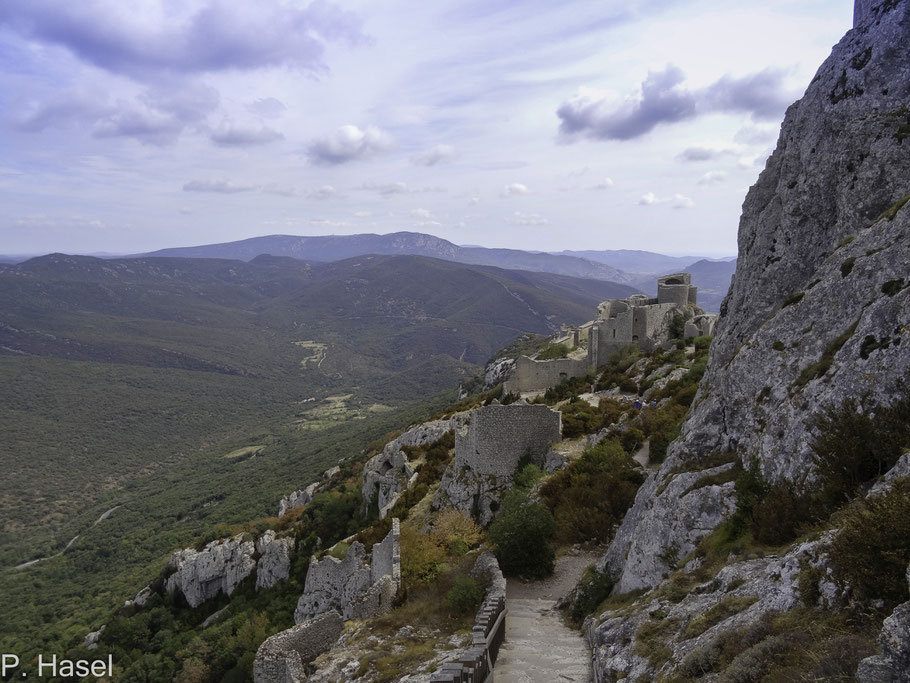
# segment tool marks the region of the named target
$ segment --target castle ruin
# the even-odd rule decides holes
[[[564,339],[573,339],[575,347],[587,342],[587,353],[578,350],[567,358],[541,361],[524,356],[517,359],[513,372],[504,384],[504,392],[521,393],[545,390],[570,377],[583,375],[607,362],[611,355],[630,344],[636,344],[644,351],[653,351],[673,341],[672,327],[677,316],[684,316],[682,333],[684,337],[711,336],[718,316],[705,313],[697,304],[697,287],[691,284],[690,273],[675,273],[658,278],[657,297],[638,294],[622,299],[606,300],[598,306],[597,318],[568,332]]]

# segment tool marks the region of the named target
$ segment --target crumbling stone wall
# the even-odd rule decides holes
[[[174,553],[168,563],[168,569],[171,573],[166,582],[166,591],[171,592],[179,590],[190,606],[194,608],[223,592],[230,596],[237,586],[252,573],[256,566],[254,541],[245,539],[241,533],[231,538],[210,542],[200,552],[193,548],[185,548]]]
[[[585,374],[589,368],[587,360],[566,358],[541,361],[537,361],[525,356],[520,356],[517,360],[511,374],[505,383],[503,389],[504,393],[514,393],[519,394],[523,392],[541,391],[556,385],[567,378]]]
[[[363,474],[362,494],[366,507],[375,501],[378,506],[380,520],[386,517],[403,491],[410,487],[416,479],[416,472],[408,460],[407,454],[401,449],[406,446],[421,446],[438,441],[448,432],[463,424],[467,413],[455,414],[451,419],[430,421],[416,426],[385,445],[382,452],[372,458],[364,465]]]
[[[338,612],[331,610],[270,637],[263,642],[257,651],[254,663],[254,683],[298,683],[306,680],[305,664],[321,654],[330,650],[344,630],[344,620]]]
[[[372,617],[390,611],[395,596],[400,586],[400,527],[398,519],[393,519],[392,529],[383,541],[374,546],[372,566],[365,561],[366,553],[364,546],[359,542],[352,543],[343,561],[328,555],[319,560],[312,558],[306,577],[304,591],[299,600],[295,613],[295,622],[299,624],[316,615],[333,609],[339,611],[345,619]]]
[[[485,525],[491,521],[503,491],[509,488],[518,463],[527,454],[542,467],[551,444],[561,439],[561,414],[545,405],[530,405],[523,401],[507,405],[493,404],[471,411],[469,423],[456,431],[455,458],[444,473],[434,504],[438,507],[450,505],[476,517],[480,524]]]

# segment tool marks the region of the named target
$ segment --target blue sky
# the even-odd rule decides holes
[[[527,0],[347,1],[113,0],[3,0],[0,11],[0,253],[133,252],[278,233],[309,235],[410,230],[428,232],[462,244],[547,250],[636,248],[669,253],[733,255],[741,203],[773,147],[785,108],[802,93],[817,68],[852,22],[852,4],[843,0],[776,0],[736,3],[707,0],[573,1]]]

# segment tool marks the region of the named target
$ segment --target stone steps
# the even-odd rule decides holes
[[[586,683],[593,680],[592,676],[590,651],[579,633],[565,626],[555,608],[555,601],[551,600],[520,598],[508,598],[507,605],[506,640],[501,649],[493,673],[493,683],[554,683],[560,681]]]

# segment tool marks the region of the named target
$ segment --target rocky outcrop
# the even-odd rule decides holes
[[[509,405],[492,404],[472,411],[464,426],[456,431],[454,460],[445,471],[434,503],[436,507],[452,506],[476,517],[481,526],[488,524],[492,519],[502,493],[509,488],[519,462],[526,457],[543,466],[550,446],[561,438],[561,414],[545,405],[531,405],[520,401]]]
[[[733,452],[746,464],[758,459],[763,475],[770,480],[811,478],[812,418],[823,407],[841,405],[845,398],[864,396],[870,404],[889,404],[896,398],[898,381],[910,375],[910,207],[910,111],[910,3],[891,0],[866,1],[855,28],[843,38],[819,70],[802,99],[788,109],[776,149],[744,202],[739,231],[739,258],[731,289],[722,307],[705,376],[682,432],[652,484],[642,487],[608,555],[623,587],[655,585],[663,570],[643,555],[654,548],[630,540],[651,534],[661,539],[697,535],[699,526],[687,534],[669,531],[681,517],[667,514],[675,505],[670,487],[663,488],[674,468],[697,469],[700,459]],[[715,493],[708,488],[703,493],[706,505]]]
[[[696,660],[709,657],[713,642],[718,636],[753,626],[765,613],[789,610],[801,604],[799,581],[801,571],[806,567],[816,568],[819,574],[818,593],[821,604],[830,605],[841,599],[828,574],[826,551],[833,537],[829,534],[816,541],[799,544],[784,556],[772,556],[738,562],[725,566],[710,581],[694,587],[686,597],[676,603],[660,590],[643,597],[634,606],[604,613],[586,620],[584,629],[593,653],[596,682],[609,681],[625,678],[632,680],[655,680],[681,673],[694,674],[686,668],[698,669]],[[647,634],[656,630],[661,632],[658,642],[646,642]],[[652,657],[652,650],[657,647],[666,648],[663,658]],[[717,618],[705,620],[705,614],[718,614]],[[699,619],[704,626],[698,629]]]
[[[320,560],[312,559],[306,576],[304,592],[299,599],[295,613],[295,622],[299,624],[319,614],[335,609],[346,619],[363,619],[390,611],[396,595],[400,587],[400,549],[399,542],[400,528],[398,519],[394,519],[392,529],[383,541],[373,546],[372,553],[372,565],[366,562],[366,552],[362,543],[356,542],[351,544],[343,560],[327,555]]]
[[[166,588],[170,593],[178,589],[190,607],[196,607],[221,593],[231,595],[237,586],[252,573],[256,566],[256,562],[254,558],[255,546],[252,540],[244,540],[242,533],[230,538],[211,542],[200,551],[188,548],[176,552],[171,556],[167,568],[171,573],[166,582]]]
[[[440,440],[450,431],[462,425],[466,418],[466,414],[459,414],[447,419],[425,422],[410,429],[384,446],[382,452],[372,458],[364,465],[363,474],[362,495],[367,505],[377,504],[380,519],[384,518],[394,505],[401,493],[411,486],[416,478],[415,466],[410,463],[407,454],[402,448],[428,445]]]
[[[344,630],[344,619],[335,611],[328,611],[266,639],[258,649],[254,662],[254,683],[297,683],[307,680],[305,664],[320,654],[331,649]]]
[[[884,621],[882,630],[877,640],[882,654],[864,659],[857,670],[856,678],[861,683],[910,683],[910,600],[897,606],[889,617]],[[907,580],[910,585],[910,566],[907,568]]]
[[[279,506],[278,518],[284,517],[290,509],[308,504],[319,489],[321,484],[319,481],[311,484],[304,489],[294,491],[281,499]]]
[[[84,637],[83,644],[87,650],[95,650],[98,648],[98,644],[103,633],[106,628],[106,625],[102,625],[97,631],[91,632]]]
[[[674,472],[672,467],[662,470],[662,476],[650,476],[637,495],[648,503],[634,506],[627,514],[607,552],[597,565],[599,571],[608,570],[619,577],[615,590],[620,593],[652,586],[667,575],[676,561],[690,554],[701,537],[710,532],[734,510],[733,482],[700,486],[700,480],[720,474],[734,467],[733,462],[706,470],[693,472]]]
[[[294,539],[290,537],[277,539],[274,530],[267,530],[256,542],[256,550],[258,555],[256,585],[257,589],[270,588],[279,582],[287,580],[289,576],[292,554],[294,547]]]
[[[483,390],[486,391],[493,388],[507,379],[512,372],[516,364],[516,360],[512,358],[500,358],[490,362],[485,366],[484,373],[484,383]]]

